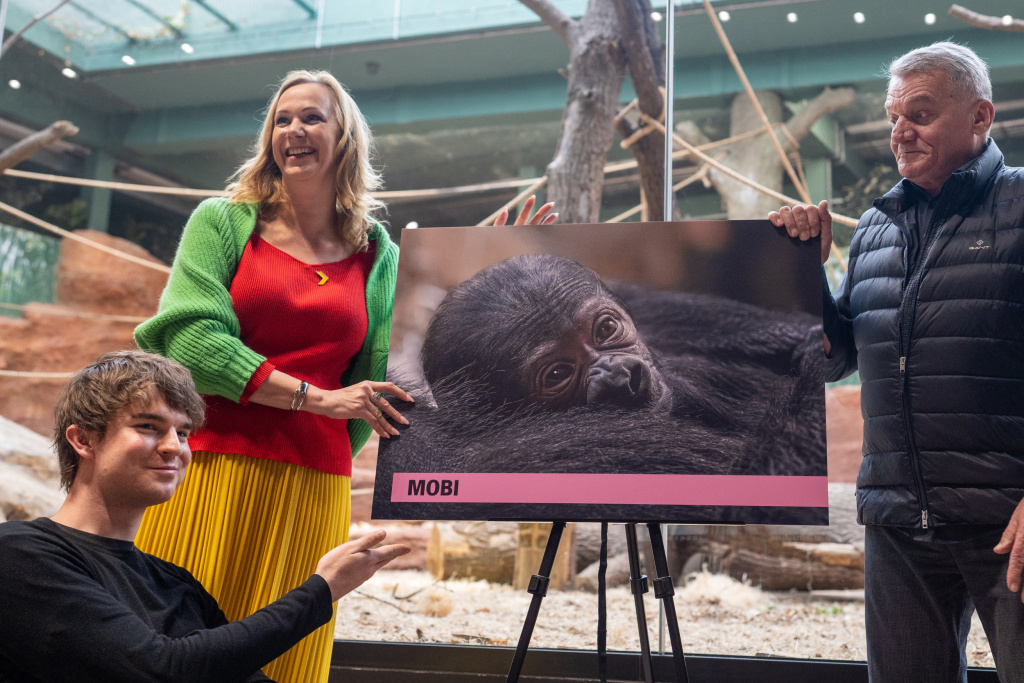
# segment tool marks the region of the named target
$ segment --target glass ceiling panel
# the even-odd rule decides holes
[[[379,41],[537,23],[537,16],[516,0],[260,0],[71,0],[26,34],[26,39],[86,70],[122,69],[122,55],[130,55],[127,64],[141,66],[170,61],[216,58]],[[60,0],[11,0],[7,28],[15,31],[36,15],[52,8]],[[585,8],[586,0],[554,0],[562,11],[577,17]],[[183,55],[179,47],[183,41],[188,43]],[[323,17],[316,15],[322,5]]]
[[[126,39],[126,34],[141,41],[175,37],[173,27],[187,34],[201,34],[211,32],[224,32],[231,29],[217,15],[223,16],[240,28],[251,28],[276,25],[285,22],[309,20],[311,15],[303,6],[317,7],[318,0],[206,0],[199,2],[192,0],[73,0],[48,17],[47,22],[71,39],[96,46],[104,44],[122,44]],[[13,0],[12,5],[19,7],[33,16],[54,6],[57,0]]]

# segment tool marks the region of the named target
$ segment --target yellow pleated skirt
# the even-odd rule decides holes
[[[350,478],[265,459],[196,451],[184,481],[170,501],[147,510],[135,542],[139,549],[188,569],[214,597],[229,620],[236,621],[269,604],[308,579],[321,556],[347,539],[350,522]],[[277,683],[314,683],[327,681],[333,640],[334,619],[265,667],[264,672]]]

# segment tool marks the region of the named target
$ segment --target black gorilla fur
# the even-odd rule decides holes
[[[714,296],[649,290],[634,286],[606,287],[594,273],[567,259],[541,255],[512,258],[484,270],[452,290],[440,306],[424,340],[422,361],[429,387],[412,388],[418,403],[402,408],[412,425],[396,425],[402,436],[382,441],[373,516],[377,518],[408,518],[411,504],[390,503],[391,475],[395,472],[553,472],[825,476],[822,327],[811,315],[780,313]],[[540,402],[518,371],[529,366],[532,352],[553,333],[552,320],[571,316],[605,298],[620,306],[640,336],[629,352],[644,355],[666,390],[657,396],[639,396],[631,407],[627,401],[587,401],[584,386],[571,405]],[[827,523],[827,508],[743,508],[720,506],[675,508],[650,505],[511,505],[422,502],[414,504],[416,517],[455,519],[489,518],[719,522],[754,520],[764,523]],[[399,385],[408,388],[408,378],[392,377]]]

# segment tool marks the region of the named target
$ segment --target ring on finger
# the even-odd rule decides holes
[[[382,398],[382,393],[378,391],[376,391],[372,393],[371,397],[371,401],[372,403],[376,403],[378,401]]]

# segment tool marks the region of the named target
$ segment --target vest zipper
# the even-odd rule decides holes
[[[903,353],[903,340],[901,335],[900,344],[900,374],[899,379],[903,413],[903,419],[908,449],[911,460],[911,465],[918,493],[921,510],[921,516],[923,528],[927,528],[928,514],[928,506],[925,494],[925,489],[919,461],[920,460],[913,437],[910,413],[910,404],[909,395],[906,389],[906,357]]]
[[[898,311],[898,326],[899,379],[905,434],[921,508],[921,516],[922,528],[929,528],[929,512],[919,454],[913,437],[910,400],[907,390],[907,382],[906,365],[913,323],[916,313],[917,299],[926,264],[938,233],[938,218],[941,214],[941,207],[937,206],[924,237],[921,253],[904,289],[902,301]]]

